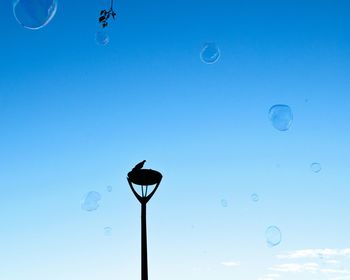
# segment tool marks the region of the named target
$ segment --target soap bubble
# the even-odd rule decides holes
[[[265,233],[266,237],[266,241],[268,246],[271,247],[278,246],[276,245],[280,244],[282,236],[281,232],[279,228],[275,226],[269,226],[266,231]]]
[[[32,30],[36,30],[41,28],[47,25],[52,19],[55,15],[57,10],[57,0],[14,0],[13,5],[13,12],[16,20],[24,27]]]
[[[258,202],[259,201],[259,197],[258,194],[254,193],[251,195],[251,200],[254,202]]]
[[[111,236],[112,234],[112,228],[110,227],[105,227],[104,230],[104,235],[107,236]]]
[[[97,31],[95,34],[95,42],[99,45],[104,46],[108,44],[110,40],[109,37],[108,33],[104,30],[100,30],[102,31]]]
[[[269,118],[274,128],[275,128],[280,131],[287,131],[290,127],[292,123],[293,119],[293,115],[291,109],[288,105],[275,105],[270,108],[269,113]]]
[[[227,207],[228,205],[228,203],[226,199],[222,199],[221,202],[222,207]]]
[[[82,209],[86,211],[92,211],[96,210],[99,206],[99,201],[101,200],[101,196],[98,192],[92,191],[88,193],[87,193],[83,200],[82,205]]]
[[[108,185],[106,188],[108,192],[112,192],[113,188],[111,185]]]
[[[317,173],[321,171],[322,167],[320,163],[315,162],[311,164],[310,167],[313,172]]]
[[[220,51],[216,44],[214,43],[205,43],[202,48],[202,49],[200,53],[200,57],[203,62],[207,64],[212,64],[216,62],[217,62],[220,57]]]

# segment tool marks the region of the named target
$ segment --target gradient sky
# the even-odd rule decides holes
[[[145,167],[162,171],[164,179],[148,207],[149,280],[212,280],[216,279],[263,280],[343,280],[350,279],[350,202],[350,115],[350,2],[344,0],[226,1],[222,0],[192,1],[115,1],[118,19],[108,27],[110,42],[107,46],[98,46],[94,40],[99,10],[109,1],[59,0],[57,14],[46,27],[33,31],[24,28],[14,19],[11,0],[0,1],[0,24],[2,31],[0,63],[0,188],[1,192],[0,231],[0,277],[4,280],[140,280],[140,207],[127,185],[126,174],[138,162],[147,159]],[[268,119],[269,108],[276,104],[289,104],[295,117],[289,132],[275,130]],[[219,61],[213,65],[203,64],[199,55],[204,42],[215,42],[222,52]],[[97,211],[87,212],[81,209],[82,198],[90,191],[98,191],[103,198]],[[283,241],[272,249],[266,245],[265,229],[271,225],[279,226]],[[314,162],[322,163],[322,171],[313,173],[309,165]],[[104,227],[112,227],[112,236],[105,236]],[[258,203],[250,200],[253,193],[260,195]],[[113,192],[107,192],[107,185],[113,186]]]

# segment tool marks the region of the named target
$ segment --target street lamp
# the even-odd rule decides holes
[[[147,241],[146,218],[146,205],[152,197],[156,191],[162,179],[162,175],[160,172],[150,169],[143,169],[143,165],[145,161],[143,161],[136,165],[128,174],[127,180],[132,191],[135,196],[141,204],[141,280],[148,280],[148,272],[147,249]],[[141,195],[136,191],[133,185],[141,186]],[[148,186],[154,186],[153,190],[148,194]]]

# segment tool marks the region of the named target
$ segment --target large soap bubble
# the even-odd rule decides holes
[[[98,192],[92,191],[88,193],[87,193],[82,202],[82,204],[81,206],[83,210],[91,212],[90,211],[98,210],[97,209],[99,206],[99,201],[101,200],[101,196]]]
[[[204,44],[200,53],[200,57],[203,62],[207,64],[211,64],[215,63],[219,60],[221,53],[220,55],[220,50],[216,44],[212,42],[208,43],[206,43]]]
[[[41,28],[47,25],[52,19],[55,15],[57,10],[57,0],[14,0],[13,5],[13,12],[16,19],[22,26],[29,29],[36,30]]]
[[[293,116],[291,108],[287,105],[283,105],[279,104],[271,107],[269,111],[269,118],[274,128],[275,128],[280,131],[285,131],[289,130],[293,120]]]
[[[266,241],[268,246],[271,247],[277,246],[281,242],[282,236],[280,229],[276,226],[269,226],[266,230],[265,234],[266,236]]]

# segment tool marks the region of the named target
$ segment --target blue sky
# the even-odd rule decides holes
[[[140,208],[127,185],[126,174],[138,162],[146,158],[146,167],[162,171],[164,179],[148,208],[149,279],[178,279],[305,280],[321,279],[350,280],[349,245],[350,228],[348,224],[350,176],[348,172],[350,153],[349,113],[350,34],[349,3],[345,1],[221,1],[115,1],[118,19],[107,27],[111,42],[103,47],[94,42],[99,10],[105,7],[101,1],[59,0],[57,14],[48,25],[38,30],[25,29],[14,19],[11,0],[0,2],[0,23],[2,28],[0,94],[0,184],[2,199],[0,241],[0,276],[7,280],[47,280],[140,279]],[[292,108],[294,118],[290,130],[283,132],[274,129],[268,118],[268,111],[274,104],[287,104]],[[222,54],[217,63],[209,65],[202,62],[199,55],[205,42],[215,42]],[[102,197],[97,211],[87,212],[81,209],[82,198],[90,191],[98,191]],[[282,233],[282,243],[270,249],[266,244],[265,230],[271,225],[277,225]],[[320,162],[323,170],[314,174],[309,167],[312,162]],[[113,228],[111,236],[104,236],[104,227]],[[260,195],[258,203],[250,200],[253,193]],[[107,192],[107,185],[113,186],[113,192]],[[227,201],[227,207],[222,206],[221,200]]]

